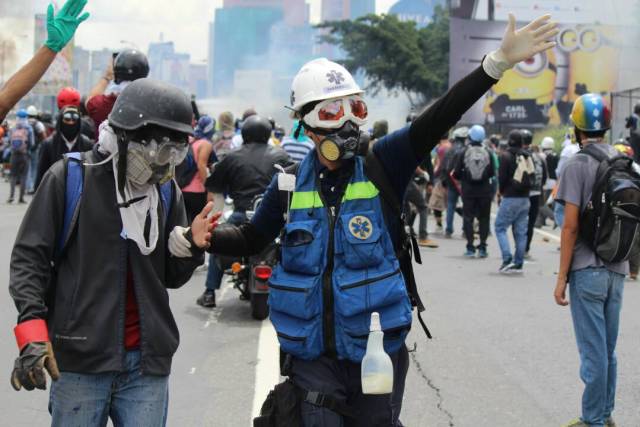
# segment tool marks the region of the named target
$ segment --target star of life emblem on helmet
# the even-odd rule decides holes
[[[368,239],[371,235],[373,231],[373,226],[371,221],[368,217],[358,215],[353,217],[349,222],[349,230],[353,236],[360,240],[364,240]]]
[[[345,81],[345,76],[344,78],[343,73],[338,71],[333,70],[326,74],[327,80],[328,78],[329,83],[332,83],[338,85]]]

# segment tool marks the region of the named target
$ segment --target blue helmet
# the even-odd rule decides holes
[[[468,135],[468,137],[472,142],[481,143],[482,143],[485,138],[486,135],[484,127],[480,125],[475,125],[470,128]]]
[[[16,114],[17,117],[21,119],[26,119],[28,116],[27,110],[25,109],[19,109]]]
[[[211,139],[214,135],[216,123],[215,119],[212,118],[206,115],[202,115],[198,121],[195,129],[194,134],[197,139]]]

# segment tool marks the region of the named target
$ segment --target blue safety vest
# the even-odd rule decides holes
[[[282,257],[271,278],[269,300],[270,318],[275,328],[283,351],[301,359],[312,360],[326,354],[359,363],[364,356],[369,330],[371,312],[378,312],[385,332],[384,347],[389,354],[397,352],[403,344],[412,322],[411,305],[397,258],[384,219],[378,189],[365,177],[362,158],[356,157],[354,173],[344,192],[343,199],[336,211],[327,208],[319,191],[316,176],[316,155],[308,155],[299,166],[295,191],[292,195],[289,218],[282,235]]]

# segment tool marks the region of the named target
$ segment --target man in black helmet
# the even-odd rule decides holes
[[[227,194],[234,200],[234,212],[228,222],[235,225],[239,225],[246,221],[246,211],[253,209],[254,198],[264,192],[277,170],[274,165],[288,166],[291,162],[289,156],[284,150],[268,145],[271,136],[272,126],[269,120],[257,115],[252,115],[244,120],[241,131],[243,143],[239,149],[230,153],[221,161],[214,166],[213,172],[206,182],[207,191],[215,194],[215,198],[221,198],[223,194]],[[195,302],[204,307],[215,307],[215,290],[219,289],[223,275],[213,256],[210,261],[208,273],[205,285],[205,291]]]
[[[16,390],[46,389],[46,370],[53,380],[49,408],[54,426],[105,426],[109,416],[115,425],[165,426],[168,401],[168,376],[179,339],[177,327],[170,309],[167,288],[178,288],[187,282],[195,268],[203,262],[203,249],[208,246],[213,223],[206,218],[213,205],[207,206],[189,228],[181,192],[172,179],[174,166],[184,159],[191,130],[192,111],[189,98],[177,88],[151,79],[141,79],[128,86],[119,97],[98,142],[92,151],[67,157],[53,165],[45,175],[18,232],[10,263],[10,291],[19,313],[15,334],[20,352],[11,375],[11,383]]]
[[[96,138],[98,134],[100,124],[106,120],[114,105],[119,94],[132,82],[138,79],[147,77],[149,73],[149,66],[147,58],[143,53],[137,50],[124,50],[117,55],[107,69],[105,73],[92,89],[89,94],[85,105],[89,116],[94,121],[96,128]]]

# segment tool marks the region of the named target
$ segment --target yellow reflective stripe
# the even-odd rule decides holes
[[[373,183],[369,181],[362,182],[350,183],[347,187],[342,201],[354,200],[359,199],[370,199],[374,198],[378,196],[379,192]]]
[[[292,198],[290,209],[304,209],[319,208],[323,207],[322,201],[317,191],[309,191],[305,192],[294,192]]]

